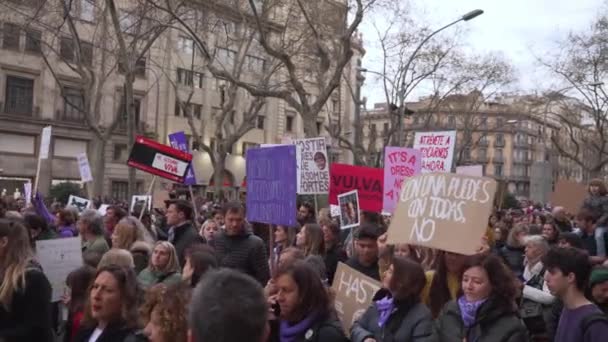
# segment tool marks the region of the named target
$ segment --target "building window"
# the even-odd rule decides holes
[[[114,144],[113,151],[113,161],[116,162],[123,163],[127,161],[128,156],[127,145],[125,144]]]
[[[323,122],[321,121],[317,121],[316,124],[317,132],[320,134],[323,128]]]
[[[332,99],[332,112],[334,113],[338,113],[339,109],[339,101],[336,99]]]
[[[85,21],[93,22],[95,19],[95,0],[81,0],[80,5],[81,5],[80,12],[80,19],[84,20]]]
[[[503,134],[499,133],[500,134],[496,134],[495,138],[495,142],[497,146],[504,146],[505,142],[504,143],[504,138]]]
[[[136,77],[140,77],[145,78],[146,76],[146,58],[142,57],[135,63],[134,70],[134,74]],[[118,72],[124,74],[126,71],[126,69],[121,61],[119,61],[118,66]]]
[[[502,128],[504,125],[504,118],[500,117],[497,117],[496,120],[496,127],[498,128]]]
[[[236,53],[235,51],[224,48],[216,48],[216,60],[222,65],[227,67],[231,67],[234,63],[236,58]]]
[[[193,86],[196,88],[200,89],[203,87],[203,83],[204,75],[201,73],[181,68],[177,68],[177,83],[183,85],[191,87]]]
[[[185,110],[190,113],[191,113],[193,117],[200,120],[202,116],[202,104],[189,103],[187,104],[183,104],[184,107],[185,105]],[[175,116],[180,116],[187,117],[187,113],[184,113],[183,109],[178,100],[176,100],[175,105]]]
[[[383,135],[387,135],[389,131],[389,124],[390,123],[386,122],[384,123],[383,124]]]
[[[258,115],[257,118],[257,128],[263,130],[265,129],[265,116],[262,115]]]
[[[480,118],[480,127],[483,128],[487,128],[487,117],[484,117]]]
[[[118,126],[119,130],[126,130],[128,125],[127,120],[127,115],[126,106],[124,100],[125,99],[121,99],[120,107],[121,111],[121,119]],[[135,115],[135,125],[138,126],[140,121],[140,115],[141,103],[140,99],[134,99],[133,108],[134,106],[133,111]]]
[[[178,36],[177,48],[179,52],[190,55],[193,53],[194,49],[194,40],[188,37],[182,36]]]
[[[66,87],[65,86],[63,95],[64,99],[64,106],[63,115],[60,119],[67,121],[77,121],[81,122],[85,119],[84,106],[84,102],[82,90],[74,88]]]
[[[498,161],[502,161],[503,159],[503,150],[501,149],[495,149],[495,160]]]
[[[15,24],[11,23],[4,23],[3,30],[3,49],[14,49],[18,50],[20,41],[20,34],[21,30],[19,26]]]
[[[257,57],[248,55],[246,58],[247,68],[250,72],[259,73],[261,73],[265,71],[266,67],[266,61],[262,58]]]
[[[112,181],[111,184],[111,195],[114,200],[127,200],[128,194],[128,182],[124,181]]]
[[[478,157],[480,160],[481,161],[485,161],[486,158],[487,160],[487,149],[483,148],[479,148],[481,149],[478,149]]]
[[[72,62],[74,59],[74,46],[73,41],[71,38],[63,37],[60,40],[60,55],[64,60],[68,62]]]
[[[286,116],[286,126],[285,128],[286,132],[293,132],[294,128],[293,130],[294,120],[294,116],[288,115],[290,116]]]
[[[60,55],[64,60],[65,62],[72,63],[78,63],[77,56],[75,52],[76,46],[73,39],[68,37],[63,37],[60,41]],[[93,54],[93,44],[85,42],[80,42],[81,50],[81,56],[82,64],[89,66],[93,65],[92,64]]]
[[[6,81],[5,106],[5,112],[11,114],[19,114],[32,115],[33,111],[33,93],[34,81],[35,80],[12,76],[7,76]]]
[[[454,115],[450,115],[449,117],[448,115],[448,126],[451,127],[455,127],[456,123],[456,119]]]
[[[42,32],[37,30],[27,29],[26,32],[25,51],[27,52],[34,53],[38,54],[41,53],[41,42]]]
[[[494,175],[498,177],[502,177],[502,165],[500,164],[494,164]]]

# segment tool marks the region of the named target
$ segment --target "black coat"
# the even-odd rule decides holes
[[[508,308],[499,306],[490,298],[478,309],[476,320],[470,328],[465,328],[461,316],[461,312],[457,300],[453,300],[447,303],[435,323],[434,334],[436,342],[461,342],[467,337],[467,341],[486,342],[528,342],[528,333],[524,324],[519,318],[515,308],[514,307]]]
[[[95,342],[137,342],[141,340],[136,333],[136,329],[130,327],[123,322],[119,322],[117,323],[109,324]],[[96,327],[84,326],[79,329],[74,338],[74,342],[88,342]]]
[[[499,254],[502,258],[507,266],[511,269],[516,277],[520,278],[523,274],[524,266],[523,262],[525,257],[524,255],[525,247],[513,247],[507,244],[499,250]]]
[[[267,250],[262,239],[254,235],[245,227],[244,232],[236,236],[230,236],[223,232],[218,233],[212,243],[215,250],[219,267],[233,268],[251,276],[265,286],[270,278],[270,272]]]
[[[52,290],[50,283],[42,271],[36,268],[28,268],[25,274],[25,288],[13,294],[10,310],[7,312],[0,304],[0,341],[7,342],[20,342],[25,341],[48,342],[54,341],[52,322],[52,306],[51,302]]]
[[[401,341],[416,342],[433,342],[433,318],[429,309],[423,304],[419,302],[415,303],[396,303],[395,308],[391,315],[382,328],[378,326],[379,313],[374,302],[356,322],[351,326],[351,342],[363,342],[367,338],[373,338],[378,342],[397,342]],[[389,293],[386,289],[382,289],[374,296],[373,301],[379,300],[385,297]]]
[[[333,281],[337,267],[339,262],[344,262],[347,260],[347,256],[345,252],[340,244],[334,244],[331,248],[327,250],[324,257],[324,261],[326,269],[328,281],[330,285],[333,284]]]
[[[185,253],[187,249],[193,245],[198,244],[205,244],[205,239],[199,235],[192,225],[192,223],[188,221],[178,226],[174,227],[174,238],[171,242],[175,247],[178,257],[181,268],[185,263]]]

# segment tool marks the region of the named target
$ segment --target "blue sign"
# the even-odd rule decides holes
[[[189,153],[189,149],[187,139],[185,134],[182,130],[181,132],[177,132],[169,135],[169,140],[171,147],[172,147],[181,151]],[[193,170],[192,163],[190,163],[187,169],[185,178],[184,179],[184,185],[196,185],[197,183]]]
[[[296,225],[297,170],[296,151],[296,145],[279,146],[249,149],[246,155],[246,168],[247,190],[246,204],[247,208],[247,221],[290,226]]]

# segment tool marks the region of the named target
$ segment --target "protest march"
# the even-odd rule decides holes
[[[600,341],[608,331],[608,228],[608,189],[602,180],[593,180],[587,186],[563,180],[557,183],[550,203],[519,203],[517,208],[502,209],[496,179],[483,176],[482,169],[475,166],[453,167],[452,158],[456,136],[451,132],[418,132],[413,148],[386,146],[383,169],[328,162],[324,138],[296,140],[289,144],[271,145],[250,149],[246,156],[247,195],[244,201],[197,201],[192,190],[194,171],[182,131],[169,135],[170,146],[138,136],[126,164],[154,177],[190,187],[190,196],[177,196],[175,191],[134,195],[129,203],[101,203],[72,193],[65,203],[54,203],[33,184],[24,185],[23,196],[3,195],[0,208],[0,342],[27,341],[181,341],[352,341],[356,342],[389,341]],[[87,153],[75,155],[83,183],[92,179]],[[315,201],[302,201],[302,195],[312,195]]]

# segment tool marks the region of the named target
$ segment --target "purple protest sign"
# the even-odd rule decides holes
[[[171,147],[189,153],[189,149],[186,136],[184,132],[180,131],[169,135],[169,140]],[[187,170],[186,175],[184,179],[184,185],[196,185],[197,183],[193,170],[192,163],[190,163]]]
[[[249,149],[246,155],[247,196],[246,200],[247,212],[247,221],[252,222],[290,226],[296,225],[297,172],[296,151],[296,145],[284,145],[280,146]]]
[[[421,169],[421,154],[419,150],[409,148],[397,147],[390,147],[385,147],[384,166],[384,183],[383,206],[383,210],[389,213],[393,213],[399,199],[401,186],[404,180],[420,173]]]

